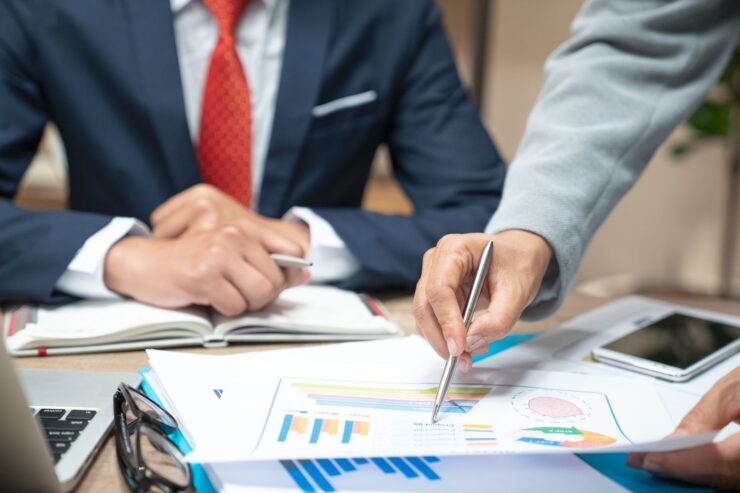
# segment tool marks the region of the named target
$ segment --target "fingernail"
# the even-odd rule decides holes
[[[448,351],[451,356],[456,356],[460,353],[459,348],[456,342],[453,337],[448,337],[447,340]]]
[[[469,371],[471,366],[471,362],[467,359],[462,359],[460,360],[459,361],[459,368],[463,373],[467,373]]]
[[[661,474],[663,471],[663,467],[660,462],[650,455],[648,455],[643,462],[642,468],[651,473],[657,474]]]
[[[482,347],[486,342],[485,338],[479,335],[471,335],[466,338],[466,351],[471,352],[471,353]]]

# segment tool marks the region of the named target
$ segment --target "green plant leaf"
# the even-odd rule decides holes
[[[705,100],[688,120],[689,125],[694,128],[697,132],[703,136],[722,137],[729,137],[731,130],[732,121],[731,117],[732,105],[728,102],[718,102]]]

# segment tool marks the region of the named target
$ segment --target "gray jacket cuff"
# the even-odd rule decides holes
[[[531,197],[531,199],[508,197],[513,200],[504,201],[501,208],[495,213],[486,228],[486,232],[492,234],[508,230],[524,230],[541,236],[552,248],[554,255],[548,266],[539,291],[532,303],[525,309],[522,315],[523,320],[531,321],[543,319],[553,314],[561,305],[569,292],[579,268],[584,249],[583,242],[578,232],[564,221],[558,222],[558,218],[566,218],[568,213],[558,214],[552,211],[563,209],[541,197]]]

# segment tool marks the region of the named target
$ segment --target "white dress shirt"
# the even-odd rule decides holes
[[[289,0],[252,0],[236,28],[237,50],[249,83],[252,108],[252,172],[253,204],[258,203],[272,128],[286,36]],[[174,21],[174,29],[188,126],[193,143],[197,143],[199,131],[202,99],[210,56],[218,38],[218,27],[210,12],[200,0],[170,0]],[[149,235],[149,229],[135,218],[116,218],[85,242],[56,284],[57,289],[83,298],[116,297],[106,288],[103,277],[105,258],[110,247],[126,235]],[[308,258],[314,262],[311,272],[312,282],[329,282],[347,278],[359,270],[358,262],[329,223],[309,209],[294,207],[286,215],[285,220],[303,220],[310,228],[310,244]]]

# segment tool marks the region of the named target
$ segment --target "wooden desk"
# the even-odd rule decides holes
[[[42,358],[19,358],[15,360],[18,367],[28,368],[91,370],[124,371],[134,371],[149,365],[144,351],[131,352],[46,357]],[[78,492],[124,492],[128,491],[120,476],[116,461],[113,439],[109,438],[78,488]],[[551,318],[543,322],[531,323],[519,322],[515,328],[516,332],[548,330],[577,315],[609,301],[577,294],[573,294],[566,301],[562,308]],[[721,300],[710,298],[694,298],[677,295],[653,295],[660,298],[702,308],[740,315],[740,302]],[[396,321],[401,325],[405,332],[410,334],[415,332],[415,326],[411,310],[411,296],[382,297],[384,303]],[[180,350],[197,353],[220,354],[231,354],[289,347],[293,345],[276,345],[238,345],[227,348],[209,350],[193,348]]]

